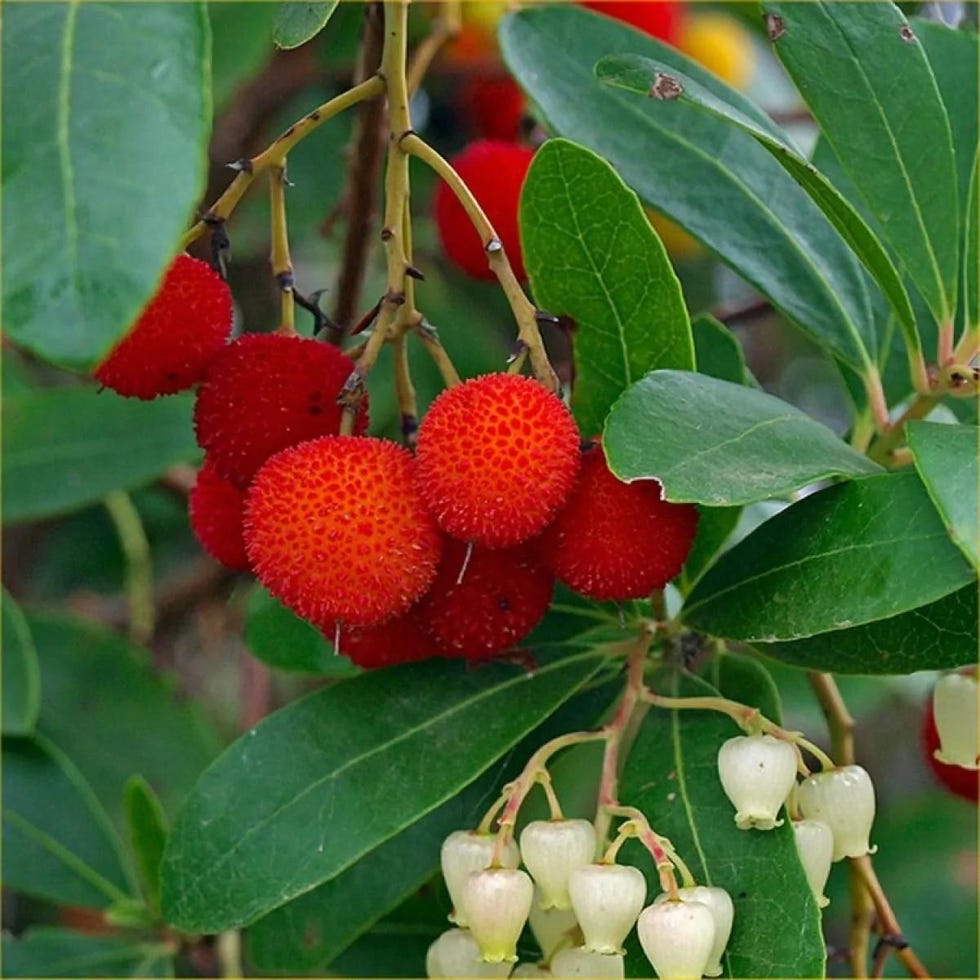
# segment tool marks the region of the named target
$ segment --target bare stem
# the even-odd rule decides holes
[[[287,184],[285,165],[270,169],[269,176],[271,219],[271,262],[273,275],[280,291],[281,313],[278,333],[286,335],[295,335],[295,304],[293,282],[293,273],[288,238],[285,197],[285,188]]]
[[[123,491],[113,491],[104,498],[103,503],[115,528],[125,562],[125,588],[128,611],[128,631],[132,640],[139,644],[146,644],[152,639],[155,625],[155,607],[152,562],[149,544],[141,518],[129,495]]]
[[[904,437],[904,425],[909,421],[927,417],[939,403],[940,399],[938,395],[918,395],[901,416],[885,430],[873,444],[867,455],[870,459],[883,465],[888,463],[891,452],[900,445]]]

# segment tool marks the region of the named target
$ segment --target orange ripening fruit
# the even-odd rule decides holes
[[[344,627],[340,629],[338,652],[363,669],[375,669],[402,663],[419,661],[441,655],[437,643],[421,629],[418,613],[418,606],[414,606],[406,614],[388,620],[376,626],[360,627]],[[336,631],[328,628],[323,630],[325,636],[333,643],[337,638]]]
[[[227,343],[233,323],[233,305],[229,287],[207,263],[181,253],[171,263],[158,290],[128,332],[95,369],[94,376],[104,386],[122,395],[147,400],[185,390],[201,380],[209,364]]]
[[[580,462],[579,434],[572,416],[560,399],[531,378],[507,374],[490,374],[464,382],[443,392],[433,403],[420,424],[416,452],[416,488],[441,528],[452,537],[490,548],[504,548],[517,545],[542,531],[570,494]]]
[[[601,446],[597,443],[583,454],[580,477],[565,506],[539,540],[539,554],[558,579],[582,595],[599,600],[622,600],[644,597],[661,588],[680,571],[693,543],[699,514],[693,505],[662,502],[660,484],[652,479],[625,484],[609,471]]]
[[[470,189],[495,230],[518,279],[526,280],[520,244],[518,210],[521,189],[535,151],[515,143],[499,140],[479,140],[470,144],[449,162]],[[445,254],[452,263],[473,278],[491,280],[495,278],[489,266],[486,245],[474,228],[462,205],[448,185],[440,180],[435,191],[434,211],[437,228]]]
[[[205,449],[220,474],[244,489],[262,464],[273,454],[305,441],[339,432],[342,411],[336,398],[355,367],[354,362],[335,347],[312,339],[274,334],[248,334],[235,341],[212,363],[196,399],[194,422],[198,443]],[[359,414],[355,430],[359,434],[367,428],[366,406]]]
[[[433,586],[418,607],[421,625],[448,654],[476,660],[508,649],[525,638],[543,617],[551,601],[554,578],[537,560],[527,546],[508,550],[488,550],[470,546],[450,539],[446,541],[442,558]]]
[[[936,780],[952,793],[977,805],[980,800],[980,770],[972,770],[960,766],[944,763],[935,758],[935,751],[939,748],[940,740],[935,720],[932,695],[926,701],[923,718],[922,743],[926,761]]]
[[[434,577],[442,546],[438,530],[412,487],[413,460],[409,453],[392,442],[364,437],[328,436],[292,447],[270,458],[257,474],[245,499],[245,537],[247,552],[256,575],[268,591],[307,620],[319,625],[340,621],[343,625],[371,626],[404,612],[425,592]]]
[[[755,69],[755,56],[752,38],[748,31],[731,15],[716,11],[697,11],[687,19],[677,41],[677,48],[734,88],[744,90],[751,80]]]
[[[588,0],[583,5],[636,28],[653,37],[674,45],[681,32],[685,19],[684,3],[668,0]]]
[[[218,474],[210,461],[206,459],[188,498],[190,522],[195,534],[205,551],[223,565],[238,571],[249,571],[250,567],[244,544],[243,532],[244,492]]]

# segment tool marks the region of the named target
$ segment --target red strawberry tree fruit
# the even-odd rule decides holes
[[[3,781],[4,969],[10,976],[651,976],[976,975],[977,625],[977,33],[958,5],[926,5],[917,17],[889,2],[731,5],[757,70],[738,92],[683,50],[685,3],[206,4],[12,4],[4,16],[3,246]],[[657,229],[671,227],[699,245],[676,269]]]

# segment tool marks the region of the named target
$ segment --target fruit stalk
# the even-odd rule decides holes
[[[285,189],[287,185],[286,169],[284,165],[272,168],[269,173],[271,224],[271,247],[270,258],[273,276],[279,288],[281,305],[280,322],[277,332],[289,336],[295,335],[295,303],[293,291],[293,273],[288,238],[285,196]]]

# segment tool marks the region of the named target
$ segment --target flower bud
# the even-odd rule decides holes
[[[533,821],[526,826],[520,837],[520,850],[524,864],[537,884],[542,908],[569,909],[568,879],[573,869],[592,862],[595,858],[596,838],[593,823],[583,819]]]
[[[824,822],[831,828],[834,843],[833,860],[838,861],[845,857],[859,857],[870,853],[869,836],[875,813],[875,799],[873,786],[869,774],[860,766],[853,765],[814,774],[799,784],[797,798],[800,811],[805,818]]]
[[[492,868],[470,873],[463,888],[461,906],[469,927],[478,943],[483,960],[489,963],[516,962],[516,945],[529,914],[534,890],[531,878],[522,869]]]
[[[715,940],[714,916],[709,908],[699,901],[666,901],[648,907],[641,912],[637,924],[638,937],[645,954],[661,980],[700,980],[707,968]]]
[[[622,943],[636,921],[646,896],[646,883],[643,874],[633,866],[606,864],[588,864],[574,870],[569,878],[569,889],[572,906],[585,938],[584,949],[599,953],[622,953]]]
[[[529,916],[529,924],[532,932],[545,960],[549,960],[554,952],[561,946],[571,945],[578,942],[578,923],[573,911],[553,908],[545,910],[541,908],[540,893],[537,887]]]
[[[624,955],[615,953],[599,953],[580,948],[569,948],[561,951],[554,956],[551,962],[551,975],[557,978],[593,978],[593,980],[623,980],[625,974]]]
[[[510,963],[487,963],[481,960],[479,947],[476,941],[468,930],[456,928],[442,933],[429,947],[426,957],[426,975],[431,978],[461,978],[465,977],[506,978],[510,972]]]
[[[723,971],[721,960],[730,937],[734,918],[734,907],[730,896],[723,888],[711,886],[696,886],[678,889],[678,896],[681,902],[698,902],[706,906],[712,914],[715,928],[714,941],[704,973],[708,977],[716,977],[721,975]],[[654,900],[654,904],[661,904],[670,900],[668,893],[662,893]]]
[[[830,827],[822,821],[809,819],[793,820],[793,828],[798,854],[809,884],[820,908],[826,907],[830,901],[822,894],[828,878],[833,858],[834,844],[834,837]]]
[[[978,723],[978,682],[975,674],[951,673],[939,678],[933,693],[933,711],[941,747],[934,752],[935,759],[943,763],[973,770],[977,770],[980,753],[980,727]]]
[[[441,849],[441,869],[454,910],[449,920],[464,928],[467,924],[461,909],[461,894],[469,873],[488,868],[492,860],[496,843],[496,835],[480,834],[474,831],[455,831],[446,838]],[[515,869],[521,862],[517,846],[512,840],[501,851],[501,866]]]
[[[725,742],[719,751],[718,760],[719,776],[725,793],[736,808],[735,821],[739,829],[755,828],[768,831],[784,822],[776,816],[794,785],[797,769],[797,752],[791,743],[765,734],[733,737]]]

